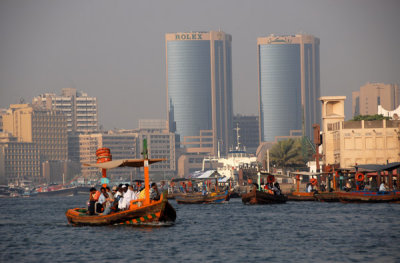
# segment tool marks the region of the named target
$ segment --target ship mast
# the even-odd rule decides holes
[[[237,143],[236,150],[240,150],[240,137],[239,132],[240,130],[239,125],[237,122],[237,127],[233,129],[237,132],[236,133]]]

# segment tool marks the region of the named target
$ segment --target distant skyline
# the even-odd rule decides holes
[[[400,1],[345,0],[319,1],[315,0],[305,1],[239,1],[235,0],[205,1],[113,1],[99,0],[81,1],[23,0],[19,1],[3,0],[0,4],[0,108],[6,108],[24,98],[27,103],[35,96],[48,92],[60,94],[62,88],[75,88],[98,98],[100,123],[107,129],[120,128],[137,128],[139,119],[167,119],[166,102],[165,33],[176,32],[221,30],[232,36],[233,109],[235,114],[258,114],[257,38],[261,36],[303,33],[311,34],[320,39],[321,96],[336,95],[347,95],[345,112],[347,119],[351,118],[351,94],[368,82],[400,83],[400,19],[398,15]]]

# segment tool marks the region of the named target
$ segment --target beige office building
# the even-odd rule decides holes
[[[29,181],[35,184],[44,182],[40,172],[40,159],[39,150],[36,144],[31,142],[22,142],[8,133],[0,133],[0,184],[5,185],[9,183],[20,185],[24,181]]]
[[[359,91],[352,92],[352,110],[353,116],[364,115],[373,115],[378,114],[378,105],[380,105],[386,110],[391,111],[396,109],[400,104],[400,95],[399,84],[370,83],[366,83],[365,85],[361,86]]]
[[[400,121],[396,120],[362,121],[344,121],[345,117],[344,112],[344,102],[347,97],[341,96],[329,96],[320,98],[322,103],[323,139],[323,148],[324,164],[329,165],[337,165],[342,168],[350,168],[357,164],[385,164],[388,162],[400,162]]]
[[[93,132],[98,132],[98,112],[97,97],[89,97],[87,93],[80,91],[78,91],[74,88],[64,88],[60,96],[53,93],[46,93],[33,98],[32,103],[34,106],[38,106],[50,110],[55,110],[60,111],[66,115],[67,119],[67,131],[70,132],[82,133]]]
[[[41,161],[52,160],[67,160],[67,156],[68,152],[67,147],[67,137],[66,116],[58,111],[41,109],[35,108],[28,104],[12,104],[5,115],[3,115],[3,131],[11,134],[15,137],[17,137],[18,142],[24,142],[35,143],[38,148],[41,160]]]

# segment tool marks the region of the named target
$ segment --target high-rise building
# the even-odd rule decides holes
[[[67,131],[79,133],[96,132],[98,131],[98,122],[97,97],[89,97],[88,94],[77,90],[73,88],[64,88],[62,91],[61,97],[53,93],[48,93],[37,96],[32,101],[33,105],[48,109],[57,110],[63,112],[67,117]]]
[[[277,36],[273,35],[262,37],[257,38],[258,60],[259,95],[260,137],[260,142],[265,141],[275,141],[275,137],[280,136],[288,136],[299,132],[312,139],[312,125],[315,123],[320,123],[321,115],[321,107],[318,100],[320,93],[319,52],[319,39],[311,35],[306,35],[300,34],[298,35]]]
[[[13,135],[20,142],[29,142],[34,143],[38,146],[41,161],[52,160],[67,160],[68,148],[67,139],[66,116],[58,111],[32,107],[30,104],[12,104],[6,114],[3,115],[3,127],[4,131]]]
[[[210,154],[216,154],[219,143],[223,152],[227,152],[231,143],[232,115],[232,81],[231,48],[232,36],[221,31],[210,31],[208,32],[193,32],[169,33],[165,35],[166,55],[167,101],[169,131],[178,134],[181,143],[181,147],[207,148],[211,150]],[[203,138],[200,131],[207,134],[207,138]],[[209,139],[208,133],[212,133],[212,140]]]
[[[378,105],[380,105],[386,110],[391,111],[396,109],[400,104],[400,95],[399,84],[370,83],[366,83],[365,85],[361,86],[359,91],[352,92],[352,110],[353,116],[364,115],[373,115],[378,114]]]

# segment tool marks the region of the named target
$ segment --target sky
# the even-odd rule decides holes
[[[346,119],[351,118],[351,92],[368,82],[400,83],[400,1],[379,0],[281,0],[277,1],[201,0],[148,0],[144,1],[116,0],[64,0],[1,0],[0,5],[0,108],[8,108],[10,104],[18,103],[23,99],[28,103],[38,94],[49,93],[61,94],[61,88],[75,88],[98,98],[99,122],[106,129],[130,129],[138,127],[138,119],[166,119],[165,33],[193,31],[221,30],[232,35],[233,104],[234,114],[254,115],[258,114],[257,38],[273,34],[277,35],[302,33],[311,34],[320,39],[320,54],[321,96],[346,96]]]

